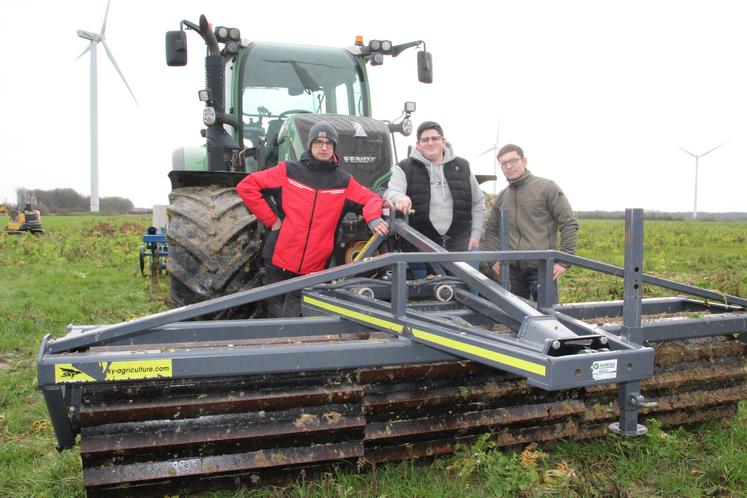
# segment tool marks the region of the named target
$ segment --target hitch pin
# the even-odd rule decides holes
[[[630,396],[630,402],[632,406],[636,406],[640,408],[652,408],[658,406],[658,401],[651,401],[647,402],[642,394],[638,393]]]

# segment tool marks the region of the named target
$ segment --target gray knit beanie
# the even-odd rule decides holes
[[[338,143],[338,134],[336,129],[332,123],[325,121],[320,121],[313,125],[308,136],[307,147],[310,151],[313,140],[321,138],[329,140],[333,142],[336,150]]]

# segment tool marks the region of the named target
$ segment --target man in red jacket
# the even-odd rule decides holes
[[[361,185],[348,173],[338,169],[339,162],[334,152],[338,142],[337,130],[331,123],[322,121],[312,126],[308,136],[307,150],[298,161],[284,161],[271,168],[250,174],[236,186],[236,191],[253,214],[271,230],[266,239],[262,254],[266,272],[266,284],[324,270],[334,248],[336,230],[350,205],[361,207],[363,216],[372,231],[383,236],[388,233],[388,225],[382,218],[382,199]],[[301,315],[301,292],[299,291],[267,300],[269,315],[277,317]],[[268,198],[274,199],[273,206],[268,202]]]

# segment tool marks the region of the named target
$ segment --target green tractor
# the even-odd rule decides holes
[[[410,116],[415,109],[415,102],[406,102],[401,116],[393,122],[376,120],[371,117],[371,101],[366,65],[382,65],[386,56],[396,57],[408,48],[423,46],[417,53],[418,79],[424,83],[432,83],[432,59],[421,40],[395,45],[385,40],[372,40],[366,46],[359,37],[353,47],[333,48],[275,43],[249,42],[241,39],[239,29],[220,26],[213,28],[202,15],[198,24],[183,20],[179,30],[166,33],[166,56],[168,66],[184,66],[187,62],[187,30],[198,32],[207,47],[206,68],[206,88],[198,92],[200,100],[205,102],[202,136],[207,140],[204,147],[176,149],[173,156],[168,230],[170,295],[173,306],[182,306],[262,285],[262,272],[259,266],[262,227],[236,194],[234,188],[248,173],[273,166],[280,161],[298,159],[304,151],[308,131],[319,120],[331,121],[339,130],[340,143],[336,151],[343,169],[351,173],[361,184],[374,190],[384,190],[392,165],[397,161],[394,134],[410,135],[412,128]],[[350,261],[364,244],[368,234],[360,213],[350,212],[340,222],[332,265]],[[242,310],[241,315],[250,316],[257,310]]]

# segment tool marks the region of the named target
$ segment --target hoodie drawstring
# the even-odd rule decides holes
[[[439,180],[434,178],[436,176],[434,170],[440,171],[440,183],[442,195],[442,200],[446,201],[445,190],[445,178],[443,169],[443,165],[435,165],[429,162],[429,170],[431,179]]]

